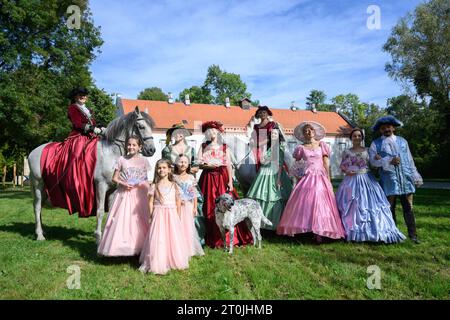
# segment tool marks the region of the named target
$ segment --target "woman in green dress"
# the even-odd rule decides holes
[[[173,164],[177,162],[178,158],[182,155],[187,156],[190,161],[191,168],[191,172],[194,176],[199,170],[199,166],[197,160],[196,153],[193,147],[189,146],[186,141],[186,137],[192,134],[185,128],[183,124],[174,124],[166,133],[166,147],[162,151],[162,158],[170,160]],[[197,231],[202,245],[204,245],[205,221],[202,209],[203,201],[203,197],[197,185],[197,188],[199,195],[197,199],[197,215],[194,220]]]
[[[257,174],[247,194],[247,197],[254,199],[261,205],[264,215],[272,222],[272,226],[263,224],[261,228],[269,230],[275,230],[280,220],[283,210],[292,190],[292,183],[287,173],[286,166],[284,162],[285,140],[284,136],[279,124],[269,118],[273,114],[267,106],[260,106],[256,112],[255,117],[261,119],[261,123],[255,125],[252,133],[251,144],[256,161],[256,166]]]

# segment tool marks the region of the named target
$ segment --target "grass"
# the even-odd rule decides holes
[[[104,258],[96,256],[96,246],[94,237],[95,219],[69,216],[65,210],[45,208],[43,212],[43,223],[47,241],[35,241],[32,202],[29,191],[19,189],[13,190],[9,189],[0,191],[0,299],[7,299],[449,299],[450,279],[449,259],[450,203],[450,190],[433,190],[419,189],[415,197],[415,210],[419,236],[423,244],[415,245],[409,241],[394,245],[372,244],[360,244],[336,242],[319,245],[314,244],[307,235],[293,238],[281,237],[265,232],[262,251],[252,247],[237,248],[232,257],[220,250],[205,249],[205,256],[193,259],[188,270],[171,272],[164,276],[139,273],[137,258]],[[369,290],[366,285],[369,265],[378,265],[381,270],[381,290]],[[72,275],[66,271],[70,265],[79,265],[81,272],[81,289],[67,289],[66,281]],[[399,227],[406,235],[406,228],[399,214]]]

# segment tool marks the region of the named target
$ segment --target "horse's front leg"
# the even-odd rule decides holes
[[[97,218],[97,224],[95,234],[97,246],[100,242],[102,237],[102,227],[103,217],[105,212],[104,207],[106,194],[108,187],[107,183],[101,182],[96,184],[96,190],[97,212],[96,211]]]
[[[33,204],[35,216],[35,227],[36,239],[40,241],[45,239],[43,232],[41,220],[42,207],[42,203],[45,201],[46,197],[43,184],[42,182],[36,181],[33,179],[31,182],[33,197]]]

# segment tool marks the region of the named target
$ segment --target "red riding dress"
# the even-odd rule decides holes
[[[72,124],[72,131],[66,139],[62,142],[56,142],[50,143],[44,147],[41,158],[41,170],[47,194],[53,206],[68,209],[70,214],[78,213],[80,217],[87,217],[96,214],[96,204],[94,180],[94,173],[97,156],[97,142],[98,138],[91,132],[86,133],[85,128],[87,124],[95,126],[95,121],[92,116],[87,115],[75,104],[71,104],[68,108],[68,116]]]
[[[227,192],[229,177],[226,164],[226,145],[224,144],[221,150],[207,150],[207,146],[204,142],[202,145],[203,154],[203,158],[207,157],[214,159],[219,160],[223,165],[214,169],[203,169],[202,173],[199,180],[199,186],[204,197],[205,201],[203,205],[203,213],[206,218],[206,224],[205,241],[208,246],[214,248],[223,247],[223,243],[220,232],[215,220],[215,201],[217,197]],[[234,245],[244,245],[252,243],[252,236],[244,220],[242,222],[236,225],[234,236]],[[235,190],[232,191],[234,198],[239,198]],[[229,244],[229,232],[227,232],[226,239]]]

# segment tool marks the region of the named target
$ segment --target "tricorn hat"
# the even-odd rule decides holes
[[[378,131],[381,126],[384,125],[392,125],[396,127],[400,127],[403,126],[403,123],[399,120],[395,118],[395,117],[391,115],[386,115],[388,116],[383,116],[377,119],[375,124],[372,128],[372,129],[374,132]]]
[[[70,94],[70,98],[73,99],[78,95],[83,96],[89,95],[89,92],[87,88],[83,87],[77,87],[72,90]]]

